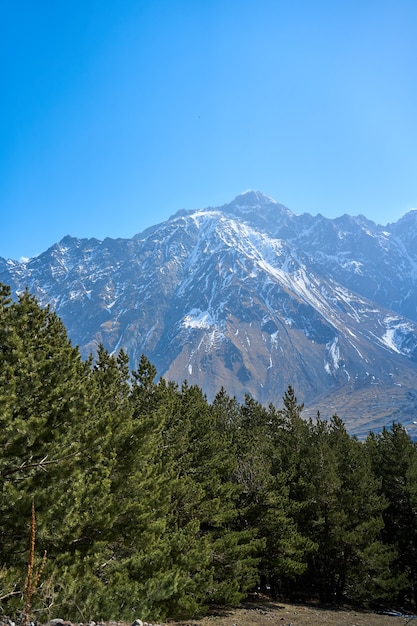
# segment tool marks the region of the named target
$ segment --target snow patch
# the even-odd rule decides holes
[[[198,308],[193,308],[183,318],[181,324],[182,328],[190,330],[199,330],[204,332],[199,344],[197,350],[203,349],[207,353],[213,349],[217,349],[221,342],[225,340],[225,336],[212,314],[208,310],[204,311]]]
[[[330,375],[334,374],[337,369],[339,369],[340,363],[340,355],[339,338],[335,337],[332,341],[326,344],[326,359],[324,367],[325,371]]]
[[[213,318],[209,311],[201,311],[201,309],[193,308],[188,314],[184,316],[182,323],[183,328],[202,329],[209,329],[216,325]]]
[[[272,346],[277,347],[279,344],[279,332],[278,330],[273,333],[272,333],[270,337]]]
[[[408,354],[411,350],[404,346],[405,339],[415,330],[413,325],[396,316],[388,316],[384,318],[383,323],[385,327],[385,332],[381,339],[383,344],[393,351],[400,354]]]

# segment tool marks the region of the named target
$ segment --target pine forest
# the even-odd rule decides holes
[[[263,406],[249,396],[241,404],[222,388],[210,404],[198,386],[178,385],[156,378],[156,369],[144,355],[133,372],[123,350],[113,357],[101,347],[86,362],[70,341],[62,321],[49,308],[41,308],[27,290],[14,302],[8,286],[0,285],[0,597],[1,613],[21,623],[43,622],[59,614],[79,623],[94,619],[184,619],[205,614],[214,605],[236,606],[254,590],[269,594],[274,598],[317,598],[319,602],[340,605],[347,602],[369,607],[396,606],[415,608],[417,604],[417,446],[398,422],[361,440],[349,435],[339,416],[307,420],[291,386],[275,405]]]

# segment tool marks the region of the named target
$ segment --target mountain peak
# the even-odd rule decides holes
[[[243,208],[251,208],[260,207],[271,204],[278,204],[275,200],[259,191],[248,190],[237,196],[233,201],[232,204]]]
[[[267,207],[274,210],[279,209],[288,215],[292,212],[269,196],[259,191],[252,190],[248,190],[236,196],[233,201],[218,207],[214,207],[215,210],[225,211],[225,212],[247,217],[251,214],[258,217],[262,210]],[[195,210],[182,209],[176,212],[170,219],[175,219],[193,214]],[[207,207],[208,210],[212,210],[213,207]]]
[[[279,222],[288,218],[292,218],[294,214],[286,207],[275,200],[259,191],[249,190],[237,196],[231,203],[219,208],[224,211],[240,218],[251,221],[259,227],[264,228],[266,223]]]

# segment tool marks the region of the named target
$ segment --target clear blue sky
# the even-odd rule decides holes
[[[130,237],[180,210],[221,205],[247,189],[261,190],[297,213],[306,212],[334,217],[344,213],[363,214],[381,224],[394,221],[417,203],[417,0],[17,0],[2,3],[0,26],[1,78],[0,119],[0,183],[1,257],[15,259],[37,255],[67,234],[78,237]]]

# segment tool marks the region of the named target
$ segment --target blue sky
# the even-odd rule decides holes
[[[381,224],[394,221],[417,204],[417,0],[117,0],[17,0],[3,4],[0,31],[1,68],[0,215],[2,230],[0,257],[16,259],[36,255],[68,234],[78,237],[130,237],[180,210],[222,205],[247,189],[261,190],[297,213],[306,212],[334,217],[345,213],[362,214]]]

